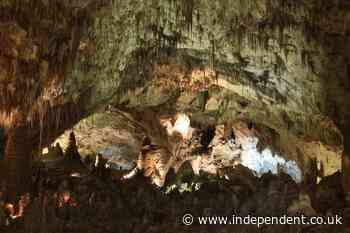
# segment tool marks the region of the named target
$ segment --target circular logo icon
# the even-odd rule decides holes
[[[184,215],[182,221],[183,219],[183,224],[187,226],[189,226],[193,224],[193,220],[194,220],[192,215],[190,214],[186,214]]]

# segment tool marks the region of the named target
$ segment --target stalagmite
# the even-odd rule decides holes
[[[70,134],[69,139],[69,143],[67,149],[66,147],[65,155],[65,159],[67,159],[69,161],[76,161],[81,162],[81,157],[78,151],[77,147],[77,143],[76,141],[74,132],[72,131]]]
[[[304,179],[304,184],[312,189],[314,188],[317,183],[317,177],[318,171],[317,166],[317,162],[316,158],[312,158],[311,160],[310,158],[307,164],[307,166],[306,173]]]

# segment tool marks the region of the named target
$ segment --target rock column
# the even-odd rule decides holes
[[[8,137],[5,150],[4,165],[4,170],[6,173],[5,177],[6,181],[6,190],[10,198],[15,198],[19,194],[27,190],[30,180],[30,168],[31,154],[32,148],[28,139],[28,130],[24,127],[20,126],[10,130]]]

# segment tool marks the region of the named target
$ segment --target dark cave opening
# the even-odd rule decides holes
[[[200,142],[204,149],[205,150],[207,150],[209,145],[214,137],[215,135],[215,127],[211,126],[208,127],[204,129],[200,132],[201,137],[200,138]]]

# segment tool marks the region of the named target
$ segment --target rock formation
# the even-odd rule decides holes
[[[293,178],[300,177],[303,191],[317,191],[317,182],[339,170],[336,190],[341,183],[341,197],[350,199],[350,27],[350,2],[338,0],[220,0],[216,1],[208,0],[74,0],[70,1],[50,0],[2,0],[0,4],[0,181],[6,183],[6,191],[16,198],[28,190],[27,180],[33,173],[32,166],[40,157],[42,149],[57,141],[68,141],[68,133],[74,128],[76,139],[72,137],[68,152],[75,158],[79,154],[74,141],[78,139],[82,154],[110,153],[114,160],[136,165],[139,157],[139,170],[159,186],[164,186],[169,171],[178,171],[182,164],[189,160],[197,176],[203,171],[225,177],[227,168],[245,165],[250,169],[259,162],[258,177],[265,173],[262,165],[269,159],[275,161],[267,164],[275,173],[290,171]],[[302,209],[310,203],[301,195],[290,212]],[[318,198],[310,195],[311,201],[316,203]],[[330,204],[321,203],[324,207],[324,213]],[[146,145],[142,145],[143,138],[148,138]],[[338,191],[329,195],[339,197]]]
[[[69,136],[69,142],[68,147],[67,147],[64,155],[66,160],[71,161],[81,162],[81,157],[78,151],[77,144],[75,137],[75,135],[73,131],[72,131]]]

